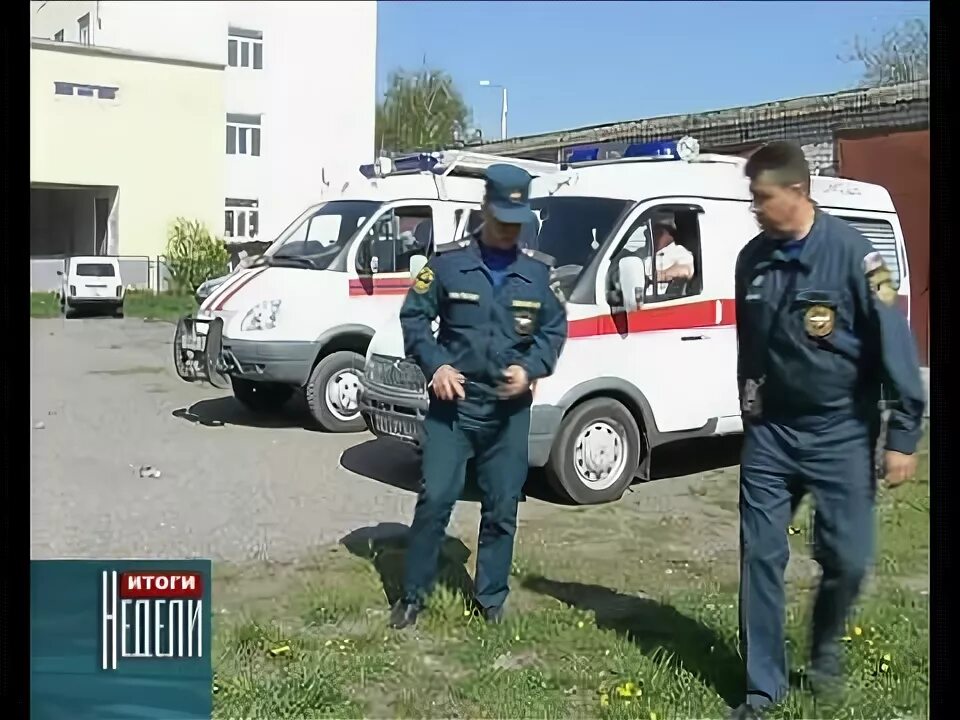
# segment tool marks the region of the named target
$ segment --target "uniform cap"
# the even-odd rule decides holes
[[[492,214],[498,221],[508,224],[521,224],[534,220],[534,215],[529,203],[529,191],[532,178],[524,169],[508,164],[495,164],[486,169],[486,198]]]

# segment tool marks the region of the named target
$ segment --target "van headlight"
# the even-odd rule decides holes
[[[260,302],[254,306],[246,315],[241,324],[241,331],[269,330],[276,327],[277,319],[281,303],[279,299]]]

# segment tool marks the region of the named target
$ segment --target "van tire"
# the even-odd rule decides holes
[[[597,397],[576,406],[564,417],[545,468],[547,479],[552,488],[562,496],[578,505],[599,504],[618,500],[632,483],[640,464],[642,449],[641,433],[636,420],[626,406],[613,398]],[[612,443],[604,445],[606,450],[613,453],[616,477],[599,489],[586,484],[578,471],[578,465],[583,468],[582,460],[578,461],[577,445],[590,437],[590,432],[612,437]]]
[[[357,406],[355,414],[345,419],[346,412],[339,414],[332,411],[328,403],[327,394],[330,384],[337,381],[338,376],[348,373],[344,381],[354,393],[359,391],[359,372],[363,369],[364,359],[362,355],[348,350],[340,350],[332,353],[321,359],[313,369],[305,389],[305,397],[311,416],[322,430],[332,433],[353,433],[365,431],[367,425]],[[352,370],[353,378],[349,377]]]
[[[255,414],[268,414],[278,412],[286,403],[293,394],[293,388],[285,384],[254,381],[238,378],[230,378],[235,398],[248,410]]]

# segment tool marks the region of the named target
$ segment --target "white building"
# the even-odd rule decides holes
[[[123,1],[58,0],[32,3],[32,36],[116,48],[149,54],[226,65],[221,102],[227,108],[224,123],[224,227],[214,229],[230,241],[271,240],[306,207],[358,177],[358,166],[373,159],[374,139],[377,13],[375,0],[347,2],[223,1]],[[208,99],[198,96],[189,102],[204,103]]]

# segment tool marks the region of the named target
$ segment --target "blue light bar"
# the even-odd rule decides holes
[[[571,163],[575,163],[593,161],[597,161],[599,154],[599,148],[580,148],[572,151],[569,156],[567,162]]]
[[[421,153],[413,155],[404,156],[392,159],[388,159],[388,163],[383,163],[379,160],[375,163],[361,165],[358,170],[363,176],[369,179],[386,176],[395,173],[425,172],[432,171],[439,162],[439,158],[431,154]]]
[[[624,158],[635,158],[644,157],[668,159],[685,160],[695,156],[699,151],[699,144],[694,138],[684,137],[676,140],[655,141],[644,143],[631,144],[624,153]]]

